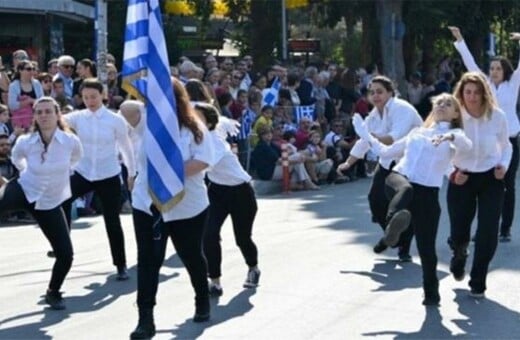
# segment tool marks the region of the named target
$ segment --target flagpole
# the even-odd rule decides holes
[[[96,0],[96,5],[95,9],[96,13],[95,27],[96,35],[96,60],[97,74],[98,78],[103,84],[106,89],[108,77],[107,72],[107,61],[106,57],[107,53],[107,5],[106,0]],[[105,95],[109,95],[106,92]]]
[[[287,61],[287,30],[286,9],[286,2],[285,0],[281,0],[282,10],[282,57],[283,61]]]

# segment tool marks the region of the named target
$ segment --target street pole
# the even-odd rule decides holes
[[[95,15],[96,13],[95,28],[96,54],[97,74],[98,78],[103,84],[106,89],[107,86],[107,78],[108,80],[107,71],[107,26],[107,5],[106,0],[96,0]],[[106,92],[105,95],[109,95]]]
[[[286,9],[286,4],[285,0],[281,0],[282,8],[282,57],[283,61],[287,61],[287,30]]]

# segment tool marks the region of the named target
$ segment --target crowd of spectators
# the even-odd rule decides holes
[[[180,58],[179,62],[171,67],[171,74],[185,84],[191,80],[198,80],[203,86],[209,101],[220,109],[221,114],[241,122],[241,135],[228,141],[237,145],[239,159],[245,169],[255,178],[262,180],[278,180],[281,175],[281,152],[283,144],[288,145],[292,190],[317,189],[326,183],[343,183],[370,176],[377,158],[369,153],[365,162],[360,162],[346,173],[338,174],[336,170],[338,165],[344,162],[357,138],[351,124],[351,116],[356,112],[365,117],[372,108],[367,89],[371,79],[379,73],[376,64],[356,69],[330,62],[326,62],[305,67],[300,64],[274,64],[259,73],[250,54],[235,58],[214,56],[209,54],[197,59]],[[95,62],[87,58],[78,60],[68,55],[63,55],[48,62],[45,70],[40,69],[37,62],[30,60],[28,53],[22,49],[12,52],[12,65],[3,65],[0,74],[0,136],[7,136],[1,140],[11,146],[18,136],[28,131],[32,120],[31,104],[38,98],[44,95],[52,96],[60,105],[63,114],[85,107],[78,91],[84,79],[98,76]],[[456,77],[456,65],[447,59],[439,64],[438,73],[434,75],[424,75],[415,71],[410,77],[404,98],[414,105],[421,114],[430,112],[430,97],[443,92],[449,92]],[[121,87],[121,79],[115,58],[109,54],[107,68],[108,83],[105,103],[109,109],[117,111],[128,95]],[[89,214],[96,211],[95,199],[88,195],[77,202],[82,213]],[[300,108],[308,108],[307,114],[301,115],[297,113]],[[7,178],[13,174],[7,170],[1,174]]]

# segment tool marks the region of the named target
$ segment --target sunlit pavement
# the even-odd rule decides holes
[[[478,301],[468,296],[467,278],[458,283],[449,275],[448,264],[450,255],[446,241],[449,226],[444,206],[437,243],[439,259],[438,274],[440,280],[441,306],[437,308],[422,306],[421,270],[414,243],[412,247],[413,263],[396,262],[396,250],[391,249],[380,255],[372,253],[372,247],[382,235],[379,227],[371,223],[366,196],[370,181],[366,179],[339,185],[325,186],[319,191],[293,193],[259,198],[259,211],[254,230],[254,238],[258,246],[261,272],[260,287],[255,290],[241,288],[248,268],[234,242],[229,219],[223,229],[223,297],[213,301],[211,321],[201,324],[193,324],[193,292],[186,272],[170,245],[161,274],[157,305],[155,310],[157,333],[155,339],[315,339],[392,338],[449,338],[455,336],[470,338],[518,338],[520,329],[520,226],[514,225],[512,242],[499,245],[490,269],[486,299]],[[136,248],[130,215],[123,215],[130,280],[122,283],[115,280],[115,268],[111,265],[108,243],[101,217],[83,218],[75,221],[72,236],[75,253],[73,267],[63,287],[67,307],[66,311],[51,311],[44,306],[42,297],[47,285],[53,260],[45,256],[49,246],[36,225],[0,226],[0,339],[126,339],[137,323],[136,292]],[[441,202],[445,204],[445,193],[441,192]],[[470,254],[467,272],[472,259]]]

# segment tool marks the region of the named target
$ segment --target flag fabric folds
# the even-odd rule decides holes
[[[123,81],[123,88],[132,95],[145,100],[147,113],[146,130],[143,142],[147,159],[147,176],[149,191],[154,204],[159,211],[163,212],[172,208],[183,197],[184,171],[182,155],[176,143],[179,139],[179,126],[175,101],[169,67],[169,63],[163,29],[159,0],[128,0],[123,65],[122,71]]]
[[[278,100],[278,94],[281,87],[281,82],[278,77],[276,77],[273,82],[270,88],[264,89],[262,92],[263,97],[262,102],[262,107],[269,105],[274,107],[276,103]]]
[[[248,138],[250,136],[253,123],[256,119],[256,113],[250,109],[246,109],[244,113],[243,114],[239,132],[238,137],[238,139],[244,140]]]
[[[305,117],[309,118],[313,121],[316,120],[315,107],[315,105],[309,105],[305,106],[295,106],[294,109],[294,116],[297,124],[298,123],[299,123],[302,118]]]

